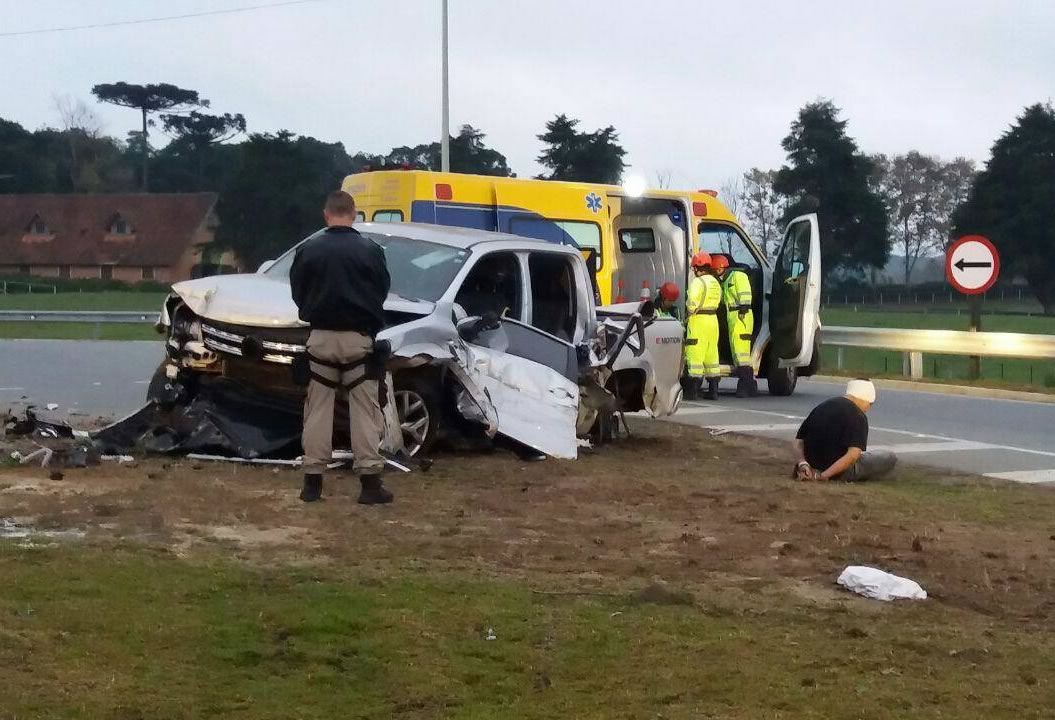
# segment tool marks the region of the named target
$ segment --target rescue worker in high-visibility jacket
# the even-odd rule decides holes
[[[712,268],[722,284],[729,341],[733,361],[734,373],[738,379],[736,391],[736,397],[754,397],[758,395],[757,382],[754,376],[751,352],[751,345],[753,334],[752,288],[749,276],[742,269],[731,267],[728,258],[723,255],[715,255],[712,259]]]
[[[656,311],[656,317],[678,319],[677,303],[680,296],[680,291],[678,287],[675,283],[669,281],[662,284],[654,300],[654,304]]]
[[[694,276],[688,286],[686,299],[687,335],[685,352],[689,383],[688,398],[694,400],[706,378],[708,387],[703,398],[717,401],[720,376],[718,344],[719,340],[718,310],[721,299],[721,285],[711,271],[712,260],[707,252],[698,252],[690,259]]]

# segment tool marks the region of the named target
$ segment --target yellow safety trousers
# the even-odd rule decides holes
[[[729,336],[729,341],[735,366],[751,366],[751,344],[753,332],[752,290],[750,280],[747,274],[741,270],[731,269],[726,276],[723,287],[723,292]],[[741,308],[747,309],[741,316]]]
[[[718,377],[720,372],[718,347],[719,329],[717,313],[722,293],[721,285],[717,279],[709,274],[691,279],[688,287],[686,307],[687,319],[687,339],[685,353],[688,374],[692,377]]]

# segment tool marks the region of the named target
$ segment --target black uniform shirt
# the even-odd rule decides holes
[[[292,297],[298,308],[300,319],[310,324],[313,329],[359,332],[374,337],[384,326],[383,305],[391,286],[383,248],[351,227],[333,226],[306,240],[297,250],[290,271]]]

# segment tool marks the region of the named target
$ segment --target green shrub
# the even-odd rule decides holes
[[[78,292],[91,292],[114,291],[147,292],[154,293],[165,292],[170,288],[170,284],[154,281],[144,281],[133,283],[129,283],[117,280],[105,280],[97,278],[79,279],[19,275],[15,276],[0,276],[0,282],[8,282],[13,284],[7,288],[9,294],[21,294],[27,292],[26,284],[51,286],[56,288],[57,293]]]

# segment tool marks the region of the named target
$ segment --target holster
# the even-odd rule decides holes
[[[293,384],[298,387],[307,387],[311,379],[311,371],[309,358],[307,352],[303,352],[294,354],[291,366],[291,374]]]

